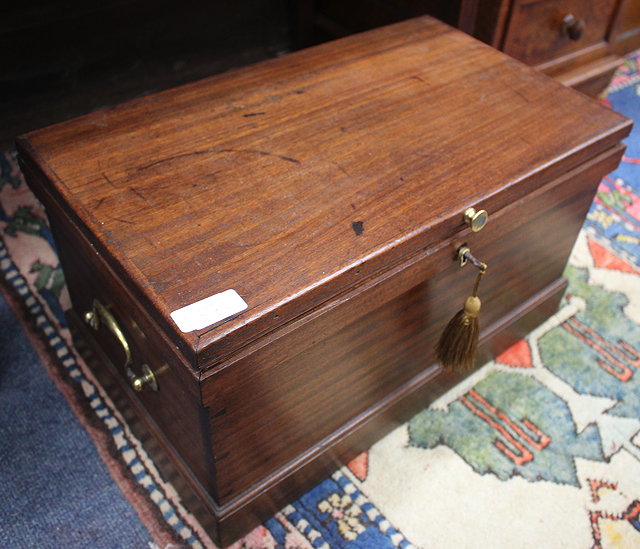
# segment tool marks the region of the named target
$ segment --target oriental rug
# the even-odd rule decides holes
[[[236,549],[355,548],[617,548],[640,547],[640,80],[639,53],[628,57],[616,74],[603,101],[636,121],[621,167],[602,181],[565,273],[570,283],[557,315],[350,463],[232,546]],[[73,348],[63,314],[69,300],[44,213],[25,185],[12,152],[0,153],[0,267],[5,297],[22,323],[3,316],[0,361],[0,395],[14,400],[2,409],[0,462],[5,505],[0,506],[0,545],[10,547],[215,547],[168,481],[164,480],[120,414]],[[26,355],[33,372],[15,386],[7,382],[13,366]],[[44,403],[56,410],[56,422],[37,417],[29,424],[32,407]],[[53,383],[38,379],[46,370]],[[65,443],[55,443],[65,430]]]

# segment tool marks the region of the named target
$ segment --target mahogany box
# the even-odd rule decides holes
[[[489,267],[480,287],[481,357],[500,352],[555,311],[565,285],[561,275],[601,177],[617,167],[631,122],[607,108],[462,33],[426,16],[339,40],[122,104],[22,136],[17,142],[24,174],[48,212],[73,304],[68,318],[99,357],[96,374],[113,378],[182,480],[195,512],[217,542],[227,544],[285,505],[461,379],[437,364],[434,351],[440,332],[471,292],[477,269],[459,264],[456,251],[464,244]],[[476,233],[469,224],[469,208],[489,212],[487,225]]]

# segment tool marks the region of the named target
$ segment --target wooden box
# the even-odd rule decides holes
[[[554,311],[564,287],[562,272],[600,178],[617,166],[631,123],[606,108],[436,20],[424,16],[143,98],[32,133],[17,140],[22,166],[31,187],[47,208],[72,297],[71,319],[101,358],[97,374],[113,376],[197,499],[192,505],[217,541],[226,544],[274,512],[461,379],[436,365],[433,349],[440,332],[470,292],[476,272],[458,265],[455,251],[464,243],[490,267],[482,283],[481,339],[485,353],[499,352]],[[462,217],[468,207],[489,211],[488,225],[473,233]]]

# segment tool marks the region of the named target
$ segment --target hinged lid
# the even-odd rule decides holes
[[[624,118],[481,43],[426,16],[351,37],[150,96],[28,134],[17,143],[26,162],[38,164],[109,263],[114,266],[196,367],[205,369],[226,354],[325,301],[393,263],[462,229],[462,212],[470,205],[493,211],[618,142],[630,130]],[[208,298],[213,299],[189,313],[181,331],[171,314]]]

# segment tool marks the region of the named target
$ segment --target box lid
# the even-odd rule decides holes
[[[463,229],[462,212],[469,206],[482,207],[492,212],[616,143],[630,131],[628,120],[466,35],[426,16],[347,38],[146,97],[28,134],[17,141],[25,161],[39,167],[53,184],[51,190],[94,241],[104,257],[150,310],[196,368],[207,368],[223,357],[385,268]]]

